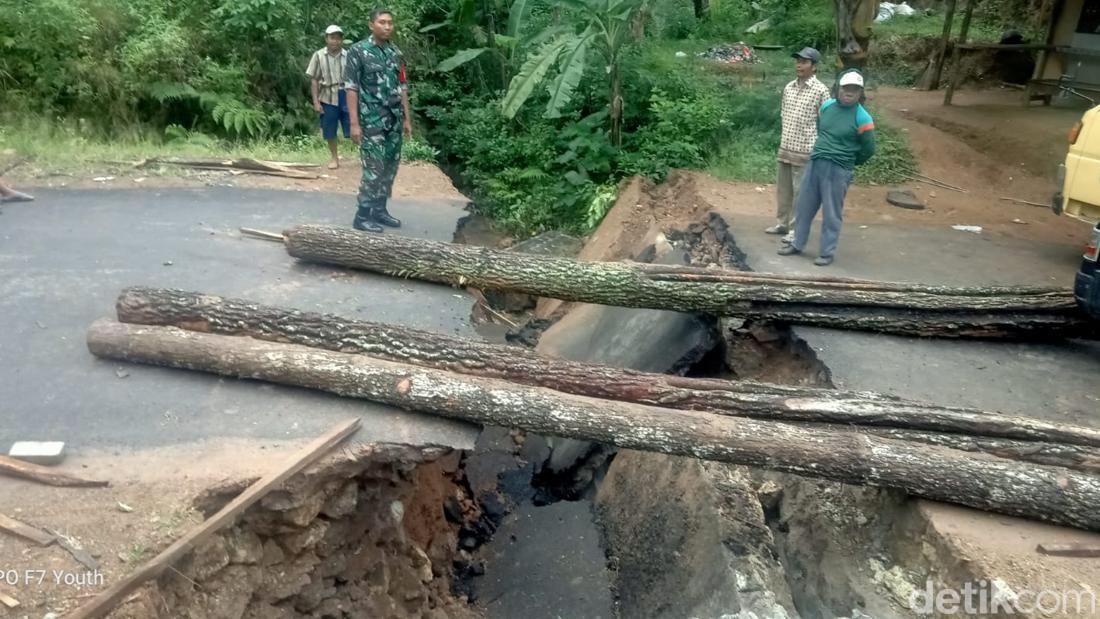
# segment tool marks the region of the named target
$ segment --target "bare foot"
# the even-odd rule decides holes
[[[327,167],[331,170],[335,170],[335,169],[339,168],[339,164],[338,160],[334,159],[335,160],[331,160]]]

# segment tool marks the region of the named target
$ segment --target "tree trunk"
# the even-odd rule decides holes
[[[1085,329],[1071,291],[1064,289],[1003,288],[956,288],[910,284],[885,284],[855,280],[802,280],[778,275],[615,262],[586,262],[570,259],[528,255],[389,235],[373,235],[336,227],[300,226],[286,231],[286,248],[291,255],[300,259],[461,286],[512,291],[565,300],[610,305],[740,316],[752,313],[754,304],[891,308],[923,312],[927,317],[923,329],[936,322],[940,313],[952,313],[935,327],[946,334],[966,331],[955,326],[960,314],[979,314],[974,320],[987,322],[998,314],[1041,313],[1040,323],[1051,321],[1051,315],[1066,315],[1066,321]],[[896,328],[900,333],[912,332],[912,325],[882,321],[881,330]],[[843,321],[838,326],[868,326],[868,321]],[[798,323],[798,313],[790,312],[789,320]],[[1025,323],[1020,331],[1038,330]]]
[[[139,326],[99,320],[88,331],[88,347],[100,357],[201,371],[323,390],[344,396],[367,399],[401,408],[482,424],[521,428],[535,433],[604,443],[621,447],[751,466],[846,483],[899,489],[920,497],[1100,531],[1100,513],[1095,508],[1095,498],[1100,495],[1100,478],[1067,470],[983,457],[932,446],[916,445],[853,432],[825,432],[784,424],[597,400],[485,378],[471,377],[373,359],[365,356],[161,327]]]
[[[1063,467],[1094,474],[1100,474],[1100,449],[1058,443],[1025,441],[941,432],[931,432],[889,427],[858,426],[851,430],[889,439],[929,444],[972,453],[982,453],[1006,459],[1043,465]],[[799,423],[802,427],[835,430],[839,427],[835,424],[810,423]]]
[[[547,357],[524,348],[491,344],[398,326],[351,320],[332,315],[281,309],[217,296],[162,289],[130,288],[122,292],[117,302],[118,319],[123,322],[159,326],[174,326],[194,331],[228,335],[244,335],[263,340],[290,343],[348,353],[357,353],[397,362],[544,387],[571,394],[685,410],[705,411],[764,419],[889,427],[935,432],[981,435],[986,437],[1100,447],[1100,430],[1055,424],[969,409],[942,407],[873,393],[772,385],[761,383],[689,378],[630,370]]]
[[[710,6],[709,0],[693,0],[693,9],[695,18],[701,20],[709,16]]]
[[[1100,324],[1074,312],[926,312],[900,309],[788,304],[753,304],[738,316],[747,320],[765,321],[840,329],[877,332],[908,336],[959,339],[1047,341],[1058,338],[1100,338]]]
[[[621,128],[623,103],[621,95],[621,86],[618,63],[618,59],[613,59],[609,65],[609,106],[611,127],[610,136],[611,142],[616,148],[620,148],[622,144]]]

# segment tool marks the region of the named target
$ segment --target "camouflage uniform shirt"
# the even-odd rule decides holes
[[[402,105],[402,94],[408,89],[405,64],[401,50],[391,43],[379,46],[372,36],[352,46],[348,53],[346,72],[346,90],[359,91],[359,121],[364,129],[375,128],[387,130],[403,126],[404,112]]]

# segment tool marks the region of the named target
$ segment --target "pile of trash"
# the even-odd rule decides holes
[[[896,16],[902,16],[907,17],[915,14],[916,10],[909,6],[906,1],[897,4],[889,2],[881,2],[879,6],[878,14],[874,22],[879,23],[885,22]]]
[[[741,42],[734,44],[724,44],[713,47],[704,52],[698,54],[699,57],[732,64],[745,63],[757,63],[759,60],[752,47]]]

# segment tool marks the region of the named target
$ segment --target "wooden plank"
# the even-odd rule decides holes
[[[4,594],[0,592],[0,602],[6,607],[10,609],[18,608],[21,605],[19,601],[14,598]]]
[[[54,536],[46,532],[26,524],[0,513],[0,531],[34,542],[41,546],[47,546],[56,541]]]
[[[1064,544],[1044,543],[1037,546],[1037,551],[1042,554],[1052,556],[1082,558],[1100,558],[1100,545],[1096,544],[1090,544],[1076,543]]]
[[[62,487],[107,487],[110,482],[83,479],[74,477],[57,472],[50,468],[22,461],[6,456],[0,455],[0,473],[3,473],[32,480],[48,485]]]
[[[1056,46],[1043,44],[1007,44],[985,43],[965,43],[955,46],[961,50],[1001,50],[1012,51],[1041,50],[1051,51],[1057,49]]]
[[[102,592],[94,598],[67,615],[67,619],[86,619],[103,617],[130,594],[148,580],[156,577],[197,546],[201,544],[220,530],[231,525],[239,515],[285,481],[317,460],[359,428],[360,420],[355,418],[341,423],[305,447],[281,466],[256,482],[213,516],[178,540],[140,568]]]

